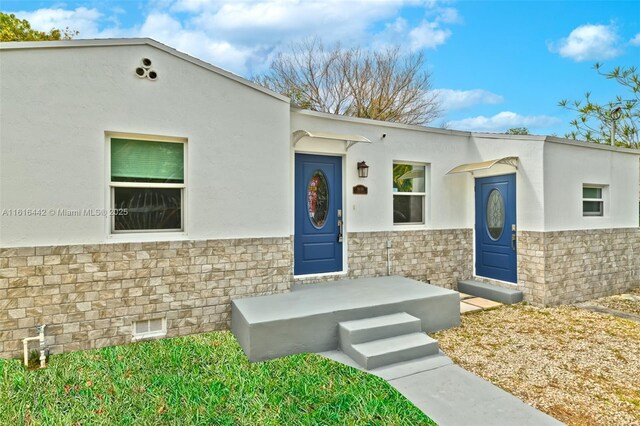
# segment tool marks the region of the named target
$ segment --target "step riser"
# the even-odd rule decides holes
[[[340,345],[342,350],[346,347],[350,345],[358,344],[370,341],[382,339],[421,331],[421,322],[418,318],[414,320],[392,324],[383,325],[364,329],[352,330],[348,330],[341,326],[339,328]]]
[[[437,342],[431,342],[423,346],[407,349],[396,352],[391,352],[381,355],[368,358],[368,359],[364,367],[369,370],[400,362],[407,361],[418,358],[437,354],[439,349]]]
[[[521,302],[523,299],[523,292],[513,289],[507,289],[493,285],[472,280],[465,280],[463,281],[458,281],[458,290],[459,292],[506,304],[513,304]]]
[[[351,345],[344,345],[343,351],[363,367],[369,370],[392,364],[437,354],[439,350],[437,341],[433,339],[421,332],[413,332],[375,340],[359,344]]]

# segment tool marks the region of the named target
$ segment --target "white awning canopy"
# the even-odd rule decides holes
[[[364,136],[347,134],[341,134],[326,132],[321,132],[302,130],[298,130],[293,132],[293,143],[294,147],[303,137],[326,139],[331,140],[338,140],[346,142],[346,151],[352,146],[357,143],[371,143],[371,141]]]
[[[517,169],[518,157],[516,156],[510,156],[488,161],[480,162],[475,163],[463,164],[452,169],[447,174],[461,173],[468,172],[472,173],[475,171],[490,169],[497,164],[504,164],[513,167]]]

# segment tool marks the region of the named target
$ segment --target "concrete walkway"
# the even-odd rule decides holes
[[[436,355],[367,371],[386,380],[415,405],[441,426],[462,426],[471,425],[478,426],[489,425],[493,426],[508,425],[527,426],[562,425],[562,423],[526,404],[514,396],[454,364],[443,352]],[[347,355],[339,351],[328,351],[319,354],[336,361],[364,371]]]

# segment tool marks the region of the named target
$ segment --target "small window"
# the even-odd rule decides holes
[[[134,340],[166,336],[166,318],[156,318],[154,319],[138,321],[133,323],[133,336]]]
[[[184,227],[184,215],[183,206],[185,183],[184,174],[184,143],[112,138],[110,143],[111,163],[111,174],[110,178],[112,215],[112,233],[163,231],[182,231]]]
[[[583,216],[604,216],[604,201],[603,196],[604,186],[583,185]]]
[[[394,224],[424,224],[425,220],[425,205],[426,187],[425,176],[426,166],[422,164],[402,163],[398,162],[393,164],[393,218]]]

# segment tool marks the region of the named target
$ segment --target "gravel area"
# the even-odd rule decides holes
[[[570,425],[640,425],[640,323],[572,307],[540,308],[524,305],[511,305],[497,309],[464,315],[460,327],[438,333],[434,336],[439,342],[441,348],[459,365],[490,381],[544,412]]]
[[[640,317],[640,287],[626,294],[617,295],[594,300],[588,303],[619,311]]]

